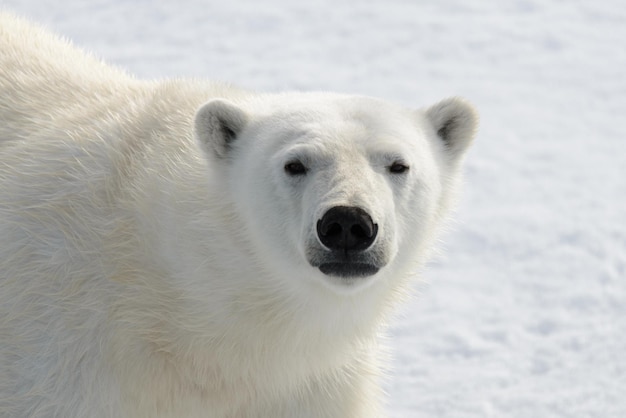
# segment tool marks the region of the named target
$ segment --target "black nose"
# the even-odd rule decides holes
[[[337,206],[329,209],[317,223],[317,233],[319,238],[323,245],[332,250],[353,251],[362,251],[368,248],[374,241],[376,237],[378,229],[378,225],[373,223],[371,216],[366,211],[357,207]]]

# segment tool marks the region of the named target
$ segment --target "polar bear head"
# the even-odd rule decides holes
[[[372,98],[316,93],[300,93],[261,97],[236,103],[221,99],[211,100],[198,110],[195,120],[195,133],[207,157],[229,186],[236,216],[252,250],[267,272],[288,282],[305,281],[324,285],[340,292],[363,288],[370,283],[406,274],[421,261],[453,193],[461,159],[474,135],[477,117],[472,107],[460,98],[447,99],[424,110],[412,110]]]

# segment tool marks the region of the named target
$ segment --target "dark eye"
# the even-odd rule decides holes
[[[400,162],[395,162],[389,166],[388,169],[390,173],[395,174],[402,174],[408,171],[409,167],[405,164]]]
[[[306,174],[307,170],[305,166],[299,161],[291,161],[284,166],[284,168],[287,174],[291,176],[298,176]]]

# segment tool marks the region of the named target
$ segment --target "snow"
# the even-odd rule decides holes
[[[1,6],[46,24],[89,50],[143,78],[192,76],[224,80],[257,90],[329,90],[378,96],[420,108],[449,95],[462,95],[475,103],[483,117],[479,137],[467,160],[465,189],[452,227],[443,240],[443,251],[424,271],[414,299],[403,308],[390,331],[389,344],[395,353],[388,383],[390,417],[626,417],[626,122],[626,6],[619,0],[597,2],[544,0],[419,2],[406,0],[289,2],[285,0],[219,2],[194,0],[172,2],[4,0]]]

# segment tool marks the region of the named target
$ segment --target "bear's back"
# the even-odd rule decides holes
[[[120,102],[121,98],[141,92],[140,84],[122,71],[106,65],[101,61],[73,46],[67,41],[10,14],[0,12],[0,143],[13,139],[26,139],[38,133],[57,127],[67,130],[72,129],[68,124],[73,122],[77,125],[111,108],[113,103]]]

